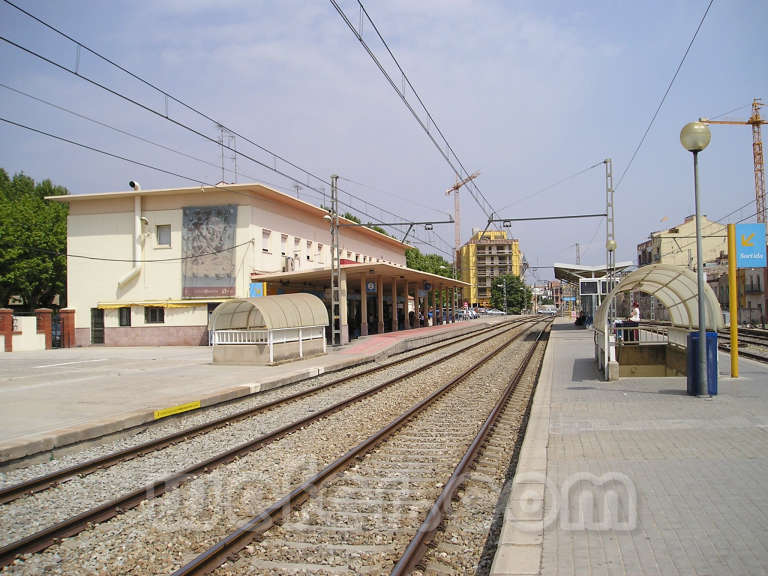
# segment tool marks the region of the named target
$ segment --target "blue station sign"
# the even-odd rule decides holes
[[[765,223],[759,223],[755,224],[736,224],[735,228],[736,238],[736,246],[737,268],[749,268],[766,267],[766,227]]]

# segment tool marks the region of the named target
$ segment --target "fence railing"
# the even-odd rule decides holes
[[[247,345],[260,344],[264,345],[303,341],[325,338],[325,325],[297,328],[277,329],[271,330],[271,341],[270,337],[270,330],[264,329],[237,330],[233,329],[212,331],[210,340],[212,345],[237,345],[242,344]]]

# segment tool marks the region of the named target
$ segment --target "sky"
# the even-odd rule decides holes
[[[0,117],[174,173],[170,174],[110,157],[0,121],[0,167],[65,186],[74,194],[128,190],[128,181],[137,179],[145,189],[188,186],[196,180],[214,184],[222,179],[219,122],[236,132],[238,182],[258,181],[295,195],[294,181],[267,168],[274,167],[303,183],[300,198],[327,206],[330,174],[340,175],[340,199],[365,221],[446,221],[453,212],[453,198],[445,194],[457,176],[330,2],[229,0],[87,1],[14,0],[20,7],[207,116],[200,115],[127,75],[0,0],[0,36],[80,74],[75,75],[0,41]],[[461,191],[461,239],[486,226],[488,217],[471,195],[484,196],[497,218],[521,218],[605,212],[605,159],[612,159],[615,198],[616,260],[636,261],[636,247],[653,231],[668,228],[694,213],[693,158],[679,143],[680,128],[701,117],[747,120],[755,96],[768,103],[768,1],[715,0],[642,146],[629,164],[709,4],[709,0],[546,2],[525,1],[391,0],[363,4],[454,153],[467,172],[481,171],[474,188]],[[701,213],[724,222],[755,221],[752,139],[750,126],[713,126],[711,145],[699,155]],[[527,282],[552,278],[552,262],[576,262],[595,265],[605,262],[605,218],[513,223],[511,229],[532,268]],[[442,224],[430,232],[419,228],[417,248],[450,258],[454,225]],[[400,88],[405,83],[368,21],[363,21],[363,38]],[[357,1],[338,2],[356,29],[362,19]],[[232,153],[225,150],[225,180],[234,181]],[[143,108],[86,81],[85,77],[141,104]],[[436,133],[421,107],[416,114]],[[405,99],[418,104],[409,88]],[[59,106],[54,108],[17,91]]]

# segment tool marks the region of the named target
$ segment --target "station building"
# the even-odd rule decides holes
[[[512,274],[519,277],[522,273],[523,254],[520,250],[518,239],[509,237],[506,231],[490,230],[492,231],[473,231],[473,235],[468,242],[461,246],[457,255],[458,276],[461,280],[470,285],[462,294],[462,298],[472,306],[489,306],[494,279],[502,275]]]
[[[331,233],[326,210],[258,183],[221,185],[149,190],[136,189],[120,192],[58,196],[48,199],[69,203],[67,243],[68,263],[67,288],[69,309],[74,309],[75,345],[208,345],[208,319],[217,305],[230,299],[296,292],[311,292],[330,304]],[[406,268],[405,243],[366,227],[340,228],[341,294],[341,323],[342,343],[355,336],[414,327],[431,304],[435,322],[442,313],[451,291],[464,283]],[[342,224],[355,224],[342,218]]]
[[[647,241],[637,245],[638,267],[655,263],[683,266],[694,269],[696,260],[696,227],[695,214],[685,218],[684,222],[664,230],[652,232]],[[727,251],[726,225],[712,221],[703,216],[701,218],[703,257],[703,262],[712,262]]]
[[[637,246],[638,266],[642,267],[650,264],[670,264],[696,270],[696,239],[695,214],[685,218],[684,222],[668,229],[651,233],[648,240]],[[729,310],[727,258],[727,225],[709,220],[703,215],[701,224],[704,270],[707,281],[717,296],[723,310]],[[768,281],[768,269],[755,268],[737,270],[738,304],[738,318],[740,324],[761,324],[765,322],[768,308],[768,293],[765,288]],[[652,306],[656,303],[649,299],[649,305]]]

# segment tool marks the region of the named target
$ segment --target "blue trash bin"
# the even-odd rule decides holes
[[[699,332],[689,332],[687,339],[687,393],[690,395],[698,395],[697,382],[697,377],[699,368],[698,359],[698,352]],[[717,333],[713,331],[708,331],[706,335],[706,369],[707,373],[706,377],[708,394],[713,395],[717,395],[717,380],[718,376],[717,365]]]

